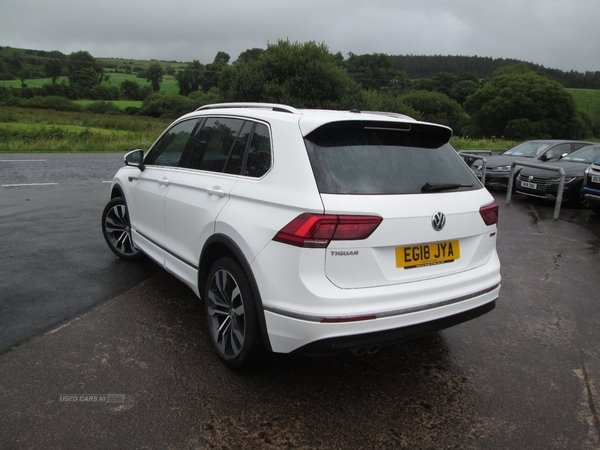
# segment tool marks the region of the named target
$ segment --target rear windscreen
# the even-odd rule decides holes
[[[450,130],[435,126],[419,124],[398,124],[382,122],[376,123],[355,121],[333,123],[320,127],[305,137],[305,141],[312,167],[320,192],[330,194],[407,194],[480,189],[482,185],[452,147],[447,143],[450,136]]]

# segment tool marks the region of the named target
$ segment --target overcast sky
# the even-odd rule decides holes
[[[84,49],[96,57],[115,57],[185,61],[197,59],[204,64],[211,62],[218,51],[228,52],[232,63],[241,52],[251,48],[263,48],[282,39],[298,42],[314,41],[326,44],[331,52],[362,54],[381,53],[392,55],[462,55],[517,59],[567,71],[600,71],[600,0],[288,0],[99,0],[0,0],[0,45],[41,50],[58,50],[66,54]]]

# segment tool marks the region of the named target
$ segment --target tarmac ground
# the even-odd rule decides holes
[[[503,193],[494,193],[500,208],[498,250],[502,264],[502,288],[495,310],[477,319],[426,337],[382,349],[379,353],[362,357],[312,358],[296,355],[273,355],[256,368],[245,372],[229,371],[214,354],[205,331],[202,305],[188,288],[164,271],[153,269],[141,276],[134,264],[120,265],[118,271],[125,280],[130,270],[142,279],[106,299],[106,291],[94,305],[84,304],[80,312],[70,312],[66,319],[34,334],[0,355],[0,448],[7,449],[47,448],[259,449],[376,449],[399,448],[430,449],[445,448],[468,449],[600,449],[600,320],[600,217],[588,210],[562,209],[560,220],[552,220],[553,206],[517,196],[506,206]],[[107,248],[93,246],[91,258],[113,258]],[[93,278],[100,284],[113,284],[110,269]]]

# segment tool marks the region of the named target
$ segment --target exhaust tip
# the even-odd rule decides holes
[[[364,346],[351,348],[349,349],[354,355],[358,356],[371,355],[377,353],[380,349],[380,345],[373,345],[369,346]]]
[[[377,353],[380,349],[380,346],[378,345],[373,345],[369,347],[367,351],[368,354],[373,354]]]
[[[361,346],[363,347],[358,347],[350,348],[350,351],[354,354],[358,356],[363,356],[367,354],[368,352],[368,348],[365,346]]]

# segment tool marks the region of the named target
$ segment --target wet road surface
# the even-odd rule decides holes
[[[107,249],[100,227],[102,210],[109,197],[109,181],[123,163],[123,154],[56,154],[38,155],[0,154],[0,353],[84,311],[90,307],[124,292],[156,272],[158,267],[149,262],[136,266],[116,259]]]
[[[204,312],[190,290],[162,270],[128,290],[96,301],[85,313],[0,356],[0,448],[267,448],[334,448],[499,449],[514,448],[599,449],[600,325],[600,255],[600,218],[589,211],[564,209],[558,222],[552,219],[552,205],[539,204],[518,196],[507,207],[502,194],[495,194],[500,207],[498,249],[502,264],[503,285],[496,309],[487,315],[423,339],[386,348],[373,356],[318,359],[292,355],[275,355],[250,372],[237,373],[226,369],[212,352],[204,327]],[[94,275],[80,275],[96,277],[98,285],[113,285],[117,272],[125,279],[138,270],[133,263]],[[102,241],[88,248],[90,259],[115,264],[115,259]],[[62,266],[50,265],[38,283],[60,287]],[[102,401],[101,394],[118,394],[110,402]],[[103,205],[104,201],[90,191],[85,195]],[[101,233],[95,221],[88,236]]]

